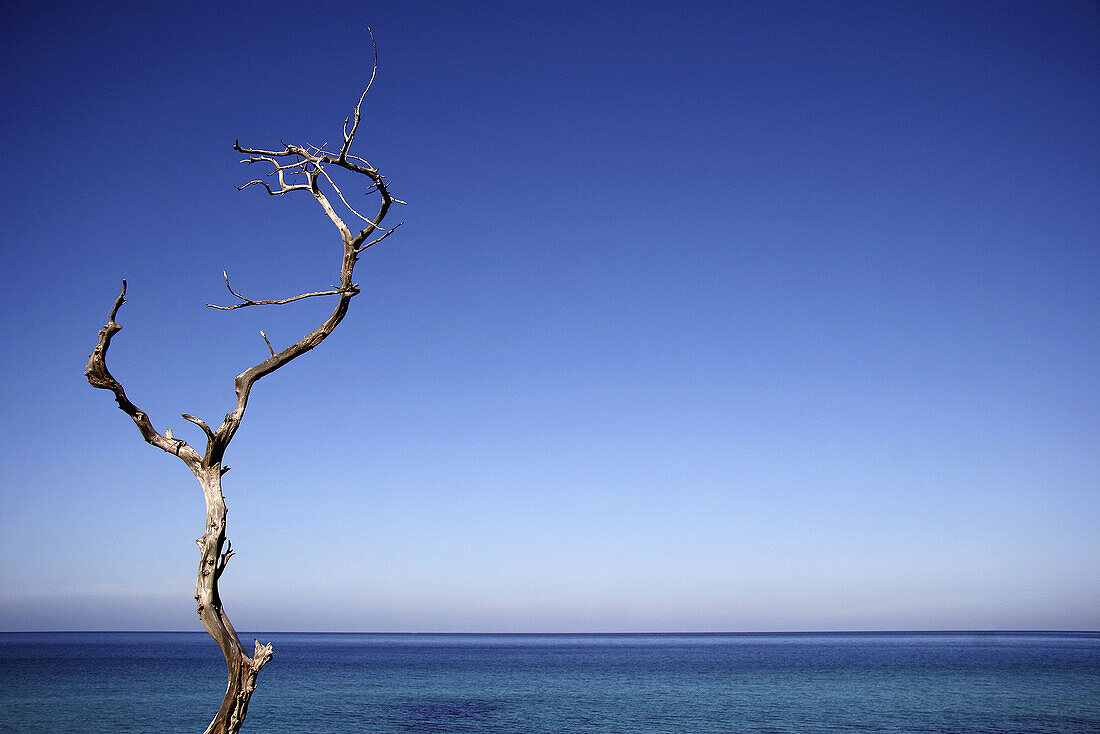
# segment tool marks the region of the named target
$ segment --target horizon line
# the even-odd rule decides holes
[[[712,631],[343,631],[321,630],[268,630],[248,631],[246,635],[259,634],[339,635],[470,636],[755,636],[778,635],[790,636],[833,635],[922,635],[943,634],[956,635],[979,634],[1019,634],[1100,635],[1100,630],[1076,629],[842,629],[838,630]],[[148,629],[116,630],[89,629],[85,630],[0,630],[1,634],[209,634],[204,630],[158,630]]]

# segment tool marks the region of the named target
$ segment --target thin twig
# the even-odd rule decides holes
[[[346,160],[347,154],[357,129],[361,120],[361,105],[375,78],[378,66],[378,58],[377,45],[369,25],[367,29],[370,36],[374,53],[374,59],[371,76],[354,110],[354,120],[350,134],[347,131],[347,126],[348,118],[345,119],[343,129],[344,141],[339,154],[339,160]]]
[[[361,214],[349,204],[342,192],[324,169],[319,167],[322,174],[337,193],[340,199],[349,210],[365,222],[371,223],[371,220]]]
[[[396,231],[400,226],[404,224],[404,221],[402,221],[379,237],[363,245],[356,248],[356,253],[361,252],[371,246],[380,242],[388,237]]]
[[[207,303],[205,306],[219,310],[233,310],[249,306],[260,305],[279,305],[311,297],[331,295],[337,295],[342,291],[338,288],[328,291],[313,292],[299,295],[283,299],[274,299],[256,300],[250,299],[233,290],[230,284],[227,271],[223,270],[223,276],[227,289],[231,295],[241,300],[243,302],[229,306],[223,306]]]

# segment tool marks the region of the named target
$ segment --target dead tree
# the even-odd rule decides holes
[[[196,477],[205,497],[206,515],[203,535],[196,540],[201,552],[194,600],[203,626],[220,647],[228,668],[228,687],[219,709],[205,734],[234,734],[241,728],[259,671],[272,657],[272,645],[255,642],[251,655],[245,650],[226,613],[217,584],[234,552],[226,533],[226,506],[221,487],[222,477],[230,468],[222,463],[225,453],[243,418],[252,387],[259,380],[319,345],[342,321],[354,296],[361,292],[352,275],[359,257],[365,250],[387,238],[397,227],[386,229],[381,225],[392,205],[406,203],[392,197],[382,174],[363,158],[349,153],[361,121],[361,107],[377,71],[377,51],[373,71],[351,117],[344,121],[341,147],[335,152],[319,146],[279,143],[283,147],[269,150],[243,147],[236,141],[233,149],[246,156],[242,163],[270,167],[265,176],[248,182],[237,190],[259,185],[274,197],[301,190],[310,193],[338,231],[343,249],[338,286],[281,299],[253,300],[233,290],[227,273],[223,273],[228,292],[239,301],[227,306],[206,305],[212,308],[231,310],[253,306],[285,304],[307,298],[334,296],[337,302],[326,320],[299,340],[276,352],[264,332],[260,331],[270,356],[235,376],[236,404],[215,430],[200,418],[184,413],[181,417],[199,427],[205,435],[205,448],[200,451],[168,430],[161,433],[154,428],[151,418],[128,398],[121,384],[111,374],[105,361],[113,336],[122,328],[115,320],[126,293],[125,280],[84,372],[91,386],[112,391],[120,409],[131,418],[146,442],[181,459]],[[378,208],[370,219],[352,206],[331,175],[339,169],[364,177],[367,193],[377,196]],[[334,193],[342,207],[366,224],[353,232],[332,202]]]

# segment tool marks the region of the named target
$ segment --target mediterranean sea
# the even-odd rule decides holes
[[[416,732],[427,734],[655,734],[822,733],[1079,734],[1100,732],[1100,633],[932,633],[643,634],[259,634],[275,645],[275,657],[261,672],[243,731],[262,733],[389,734]],[[0,730],[14,732],[199,734],[215,712],[225,688],[225,668],[215,644],[203,633],[8,633],[0,634]]]

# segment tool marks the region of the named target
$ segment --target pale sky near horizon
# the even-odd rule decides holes
[[[1100,629],[1100,9],[1092,2],[309,3],[123,3],[80,9],[61,2],[13,2],[5,5],[0,128],[8,153],[0,205],[4,294],[0,487],[0,630],[201,629],[191,600],[203,514],[201,493],[182,463],[146,445],[106,392],[89,388],[81,371],[124,276],[130,284],[110,367],[157,426],[198,442],[182,411],[216,422],[231,405],[233,376],[266,354],[258,329],[285,345],[316,323],[327,303],[217,313],[202,304],[224,301],[223,267],[243,293],[268,299],[326,287],[339,271],[339,241],[312,201],[233,189],[250,178],[231,145],[336,141],[369,72],[368,24],[377,38],[380,66],[356,149],[390,178],[405,227],[360,261],[362,291],[343,324],[321,347],[259,383],[226,461],[230,537],[237,552],[221,584],[226,607],[238,630],[455,631],[732,631],[891,629]]]

